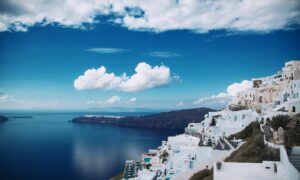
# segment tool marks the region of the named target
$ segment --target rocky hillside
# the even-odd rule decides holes
[[[161,128],[172,129],[183,129],[191,122],[200,122],[204,119],[204,115],[213,110],[208,108],[196,108],[194,109],[189,109],[173,111],[160,113],[156,114],[141,116],[131,116],[119,118],[111,117],[78,117],[73,119],[72,122],[77,123],[101,123],[110,124],[118,126],[128,127],[147,128],[156,128],[163,129]]]
[[[233,139],[234,137],[237,139],[242,139],[246,141],[237,151],[233,152],[230,156],[225,159],[225,161],[230,162],[254,162],[256,163],[261,162],[266,160],[271,161],[278,161],[279,159],[279,150],[277,149],[271,149],[269,148],[264,144],[263,133],[260,129],[259,123],[255,122],[253,122],[250,124],[241,131],[233,135],[229,136],[229,139]]]

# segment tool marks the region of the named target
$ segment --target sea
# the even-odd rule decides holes
[[[73,118],[85,115],[123,116],[132,115],[144,115],[148,113],[119,113],[57,112],[1,112],[0,115],[11,117],[8,121],[0,123],[0,179],[3,180],[90,180],[107,180],[111,177],[123,171],[126,160],[138,160],[142,153],[159,146],[163,140],[167,140],[167,137],[182,133],[184,130],[148,129],[119,127],[105,124],[82,124],[69,122]],[[21,116],[29,116],[33,118],[15,118]]]

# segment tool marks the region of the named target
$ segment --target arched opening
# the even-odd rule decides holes
[[[296,107],[294,105],[292,108],[292,112],[296,112]]]

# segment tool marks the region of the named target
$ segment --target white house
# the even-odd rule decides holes
[[[300,180],[300,174],[299,172],[290,161],[284,146],[280,146],[280,161],[264,161],[261,163],[246,163],[226,162],[222,162],[219,169],[216,162],[214,165],[214,173],[213,171],[214,180],[234,179],[251,180],[255,179],[266,180]],[[300,149],[296,147],[295,149],[297,154]],[[300,158],[300,153],[299,156]]]

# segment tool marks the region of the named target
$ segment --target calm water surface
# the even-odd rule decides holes
[[[155,148],[160,145],[162,140],[166,140],[167,136],[173,135],[181,133],[181,131],[169,130],[154,130],[116,127],[108,125],[90,124],[76,124],[67,122],[73,118],[83,114],[77,113],[26,113],[25,115],[33,116],[33,119],[10,119],[8,122],[0,123],[0,180],[11,180],[28,179],[32,180],[57,179],[72,179],[105,180],[123,170],[125,160],[130,159],[138,159],[142,153],[151,148]],[[0,113],[8,116],[23,115],[25,113]]]

